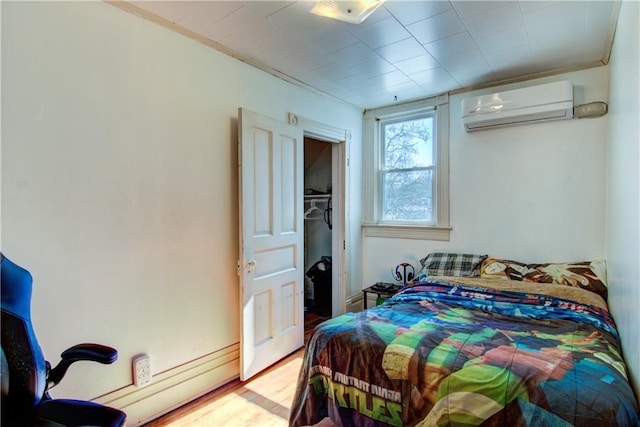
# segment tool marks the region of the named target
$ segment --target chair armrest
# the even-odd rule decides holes
[[[104,364],[110,364],[116,361],[118,356],[117,349],[99,344],[85,343],[76,345],[64,351],[61,355],[62,360],[68,360],[73,362],[82,360],[98,362]]]
[[[47,379],[47,389],[55,386],[61,381],[70,365],[78,361],[91,361],[106,364],[110,364],[116,361],[118,356],[117,350],[111,347],[99,344],[87,343],[76,345],[64,351],[61,355],[61,361],[53,368],[48,372]]]

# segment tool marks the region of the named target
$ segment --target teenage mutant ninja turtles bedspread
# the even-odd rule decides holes
[[[380,306],[357,313],[348,313],[319,325],[307,346],[290,415],[290,425],[399,426],[640,426],[637,401],[627,379],[628,372],[621,355],[618,335],[613,321],[606,308],[553,296],[475,287],[430,281],[407,288]]]

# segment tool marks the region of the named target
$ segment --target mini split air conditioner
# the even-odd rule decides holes
[[[462,121],[467,132],[521,124],[566,119],[571,119],[573,115],[573,88],[570,81],[557,82],[474,97],[467,98],[462,101]]]

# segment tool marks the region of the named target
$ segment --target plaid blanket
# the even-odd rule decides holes
[[[487,257],[487,255],[461,254],[454,253],[434,252],[421,259],[420,263],[422,267],[418,274],[418,280],[427,280],[429,276],[460,276],[467,277],[480,276],[480,270],[482,263]]]

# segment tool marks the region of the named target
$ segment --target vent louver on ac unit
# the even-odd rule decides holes
[[[467,132],[521,124],[554,120],[571,119],[573,115],[573,88],[570,81],[562,81],[530,87],[468,98],[462,101],[462,121]]]

